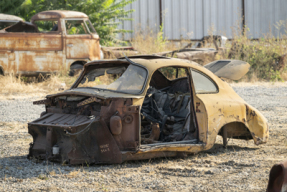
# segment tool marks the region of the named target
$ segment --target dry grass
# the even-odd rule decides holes
[[[154,31],[148,30],[144,30],[146,31],[136,31],[135,34],[134,38],[132,39],[131,44],[138,52],[140,54],[151,54],[168,51],[171,51],[178,48],[175,44],[168,41],[163,37],[163,32],[161,31],[157,33],[152,32]]]
[[[57,93],[70,88],[76,80],[78,78],[79,74],[72,77],[68,76],[68,71],[61,70],[58,74],[52,74],[47,77],[32,78],[22,77],[16,77],[15,75],[11,74],[4,76],[0,76],[0,87],[2,87],[0,94],[0,99],[12,99],[26,97],[43,97],[48,94],[52,94]],[[79,86],[86,86],[107,85],[115,81],[119,77],[115,76],[106,74],[95,79],[96,80],[91,82],[87,82],[84,84]]]
[[[3,76],[0,76],[0,85],[1,89],[0,94],[0,99],[4,99],[12,97],[14,98],[31,96],[41,97],[47,95],[45,94],[50,94],[59,92],[70,87],[75,81],[77,77],[78,76],[70,77],[69,78],[67,71],[66,72],[60,71],[59,73],[55,74],[51,74],[50,76],[46,77],[36,78],[18,77],[12,74],[7,75]]]

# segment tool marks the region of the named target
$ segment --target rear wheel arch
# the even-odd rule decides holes
[[[240,139],[249,140],[253,139],[253,137],[248,127],[242,122],[231,122],[222,126],[217,134],[223,137],[223,142],[226,147],[227,144],[226,138]]]

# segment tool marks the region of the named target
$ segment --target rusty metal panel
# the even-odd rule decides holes
[[[59,51],[63,50],[62,38],[61,35],[51,34],[47,35],[39,33],[1,33],[0,36],[0,51],[3,50],[8,51],[6,50],[17,51]]]
[[[45,11],[35,14],[31,19],[32,22],[36,20],[49,19],[69,18],[87,18],[89,17],[85,14],[81,12],[74,11],[60,10],[48,10],[50,11]]]
[[[20,51],[15,54],[18,55],[17,61],[18,65],[18,72],[26,72],[30,71],[37,72],[35,71],[42,72],[53,72],[57,71],[63,67],[62,59],[63,57],[63,52],[61,51],[43,51],[39,52],[27,51]]]
[[[287,9],[287,1],[283,0],[245,0],[245,14],[246,24],[249,29],[248,34],[249,38],[257,38],[264,37],[268,33],[274,35],[272,36],[281,37],[280,34],[286,34],[285,30],[287,15],[286,11]],[[278,25],[279,21],[282,23]]]
[[[0,21],[25,21],[21,18],[13,15],[5,14],[1,14],[0,12]]]
[[[88,58],[89,58],[89,47],[91,36],[89,35],[69,35],[67,36],[66,37],[66,45],[67,59]]]

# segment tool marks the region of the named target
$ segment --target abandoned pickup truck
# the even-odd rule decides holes
[[[61,69],[70,69],[72,71],[83,67],[83,64],[91,60],[96,60],[100,59],[100,50],[99,37],[86,14],[80,12],[70,11],[45,11],[36,14],[31,19],[31,23],[20,21],[17,23],[0,31],[0,74],[12,73],[27,76],[31,75],[32,76],[58,71]]]
[[[28,132],[33,136],[33,141],[30,145],[28,157],[53,161],[65,162],[71,164],[93,163],[97,164],[106,163],[119,163],[129,160],[147,159],[158,157],[168,157],[208,150],[214,145],[217,135],[222,135],[225,146],[228,138],[244,139],[246,140],[253,139],[256,145],[267,142],[269,134],[267,121],[262,114],[244,101],[235,92],[222,78],[239,79],[249,71],[249,64],[243,61],[225,60],[216,61],[203,67],[194,62],[179,59],[156,56],[133,56],[111,60],[92,61],[84,65],[84,69],[71,88],[61,93],[46,96],[45,100],[35,101],[34,104],[44,104],[46,109],[37,120],[28,123]]]

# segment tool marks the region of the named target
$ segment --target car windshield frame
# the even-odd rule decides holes
[[[51,33],[59,33],[61,32],[59,28],[60,22],[60,20],[58,19],[37,19],[39,20],[34,20],[33,23],[37,28],[39,31],[38,33],[46,33],[44,34]],[[40,26],[39,23],[36,22],[56,22],[49,31],[43,30],[41,31],[39,30]],[[52,30],[55,26],[56,24],[57,26],[57,30]]]
[[[128,65],[127,69],[130,65],[133,65],[141,68],[145,70],[146,74],[146,76],[141,89],[138,93],[129,93],[129,92],[113,90],[109,89],[94,87],[78,87],[84,78],[86,74],[91,71],[90,69],[87,73],[87,69],[86,67],[84,70],[75,82],[70,89],[70,90],[77,89],[85,89],[85,88],[89,89],[93,89],[107,91],[118,93],[120,93],[132,95],[141,95],[144,91],[146,87],[148,79],[149,79],[149,71],[146,67],[136,63],[125,62],[123,63],[117,64],[113,66],[117,67],[117,65],[122,65],[126,64]],[[97,69],[108,68],[104,65],[100,67],[96,67],[95,69]],[[89,66],[87,67],[91,67],[93,66]]]
[[[87,35],[98,34],[91,22],[88,18],[64,18],[64,28],[67,36],[68,35]],[[83,21],[84,26],[88,33],[86,34],[68,34],[67,32],[66,21],[79,21],[79,20]],[[90,31],[90,28],[88,27],[86,22],[89,22],[90,25],[94,31]]]

